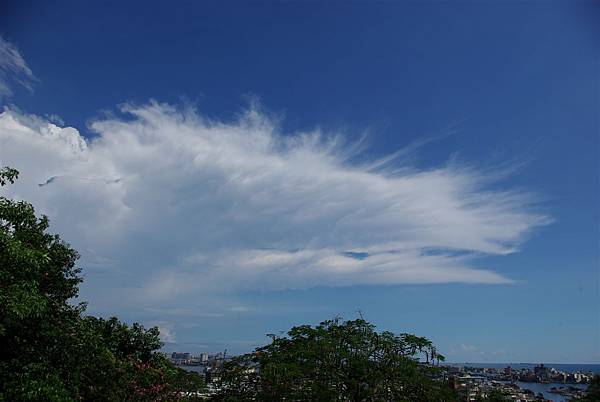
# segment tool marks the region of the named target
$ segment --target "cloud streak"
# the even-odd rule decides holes
[[[11,87],[14,83],[20,85],[31,91],[32,89],[32,84],[36,79],[17,48],[12,44],[1,37],[0,38],[0,99],[3,97],[10,97],[12,93]]]
[[[548,218],[535,212],[534,198],[517,191],[499,190],[487,172],[455,164],[420,170],[386,156],[378,160],[363,160],[358,146],[346,143],[342,136],[329,136],[317,131],[287,134],[255,106],[250,108],[233,121],[213,121],[193,110],[153,102],[140,106],[124,105],[119,114],[94,121],[89,127],[98,135],[91,140],[84,139],[76,129],[58,126],[44,119],[7,110],[0,117],[0,161],[22,171],[21,180],[3,193],[32,201],[39,211],[50,215],[54,228],[82,252],[87,274],[96,276],[86,290],[89,301],[107,305],[162,306],[187,295],[212,295],[243,290],[275,290],[321,286],[376,285],[434,283],[508,283],[511,279],[477,266],[476,256],[512,254],[532,230],[549,222]]]

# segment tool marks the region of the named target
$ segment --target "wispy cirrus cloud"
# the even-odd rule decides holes
[[[8,97],[12,95],[11,85],[16,84],[22,86],[31,91],[33,83],[36,79],[31,70],[20,53],[16,46],[0,37],[0,99],[3,97]]]
[[[532,230],[550,221],[535,211],[534,198],[521,192],[497,189],[487,171],[452,163],[423,171],[384,156],[381,160],[362,160],[359,147],[346,143],[343,136],[329,136],[321,132],[285,133],[257,107],[251,107],[233,121],[214,121],[193,110],[155,103],[122,106],[119,114],[97,120],[89,126],[98,136],[86,141],[76,129],[58,126],[45,119],[6,110],[0,117],[0,159],[22,171],[20,182],[2,192],[32,201],[40,212],[50,215],[54,228],[82,252],[84,271],[95,279],[84,287],[89,302],[117,309],[126,304],[131,308],[178,307],[177,301],[190,295],[215,295],[242,290],[304,288],[319,286],[378,285],[432,283],[508,283],[510,278],[478,266],[476,256],[512,254]]]

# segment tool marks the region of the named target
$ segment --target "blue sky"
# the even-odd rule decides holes
[[[57,2],[6,1],[0,7],[1,62],[0,101],[7,108],[0,121],[0,161],[22,170],[21,182],[8,195],[29,199],[81,253],[86,280],[80,293],[94,315],[113,315],[161,327],[168,350],[247,351],[265,341],[264,334],[341,315],[352,319],[358,310],[381,329],[412,332],[431,338],[450,361],[600,363],[599,217],[599,6],[581,2],[334,4],[241,3]],[[346,251],[369,253],[366,259],[352,258]]]

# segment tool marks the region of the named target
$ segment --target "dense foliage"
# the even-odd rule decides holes
[[[428,339],[408,334],[396,335],[390,332],[377,332],[374,326],[362,319],[350,321],[336,319],[323,322],[315,327],[304,325],[292,328],[285,336],[270,335],[272,342],[250,354],[238,357],[223,365],[220,382],[223,390],[213,400],[228,401],[260,400],[265,401],[426,401],[457,401],[456,396],[443,380],[433,379],[439,373],[435,365],[419,363],[419,356],[431,361],[443,358]]]
[[[587,388],[587,394],[585,398],[579,399],[580,401],[591,402],[596,402],[600,401],[600,375],[596,374],[590,383]]]
[[[45,215],[38,219],[32,205],[23,201],[14,201],[0,196],[0,401],[69,401],[78,400],[101,401],[151,401],[180,399],[180,391],[202,388],[200,377],[188,374],[174,367],[161,355],[154,353],[161,346],[157,327],[147,330],[137,324],[130,327],[115,318],[105,320],[84,315],[85,304],[75,305],[69,302],[78,295],[78,286],[81,281],[80,269],[75,266],[79,254],[57,236],[47,232],[49,223]],[[0,187],[14,182],[18,175],[16,169],[0,169]]]

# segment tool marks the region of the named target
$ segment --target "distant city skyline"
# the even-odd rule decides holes
[[[296,325],[361,314],[380,330],[415,333],[430,338],[449,362],[600,363],[600,77],[599,5],[590,2],[494,3],[301,4],[155,2],[97,3],[6,1],[0,8],[0,161],[22,172],[16,185],[0,189],[2,195],[27,200],[51,219],[51,228],[80,252],[84,278],[79,299],[88,302],[88,313],[159,327],[166,351],[246,353],[268,341],[264,334],[285,331]]]

